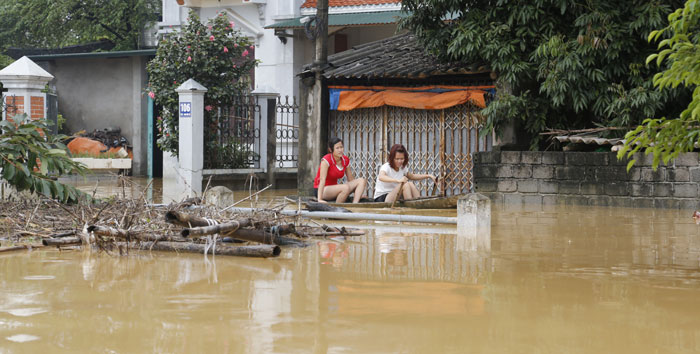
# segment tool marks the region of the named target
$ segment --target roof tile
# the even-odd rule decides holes
[[[377,41],[356,46],[349,50],[328,56],[328,65],[323,71],[324,78],[333,79],[413,78],[423,78],[440,75],[467,75],[488,73],[489,69],[485,66],[480,64],[455,62],[449,63],[443,63],[427,52],[418,42],[413,34],[405,33]],[[310,70],[308,65],[303,69]]]
[[[401,0],[329,0],[329,7],[353,6],[372,5],[390,4],[401,3]],[[302,4],[301,8],[316,8],[316,0],[307,0]]]

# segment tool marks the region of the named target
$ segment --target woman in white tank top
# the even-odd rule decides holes
[[[400,189],[404,200],[415,199],[421,195],[415,185],[408,180],[421,180],[431,178],[435,184],[436,182],[435,176],[427,174],[413,174],[407,170],[409,158],[408,154],[404,146],[400,144],[396,144],[391,147],[389,157],[389,161],[381,166],[374,190],[374,200],[378,202],[394,202],[397,198],[401,199],[398,193]],[[403,183],[403,188],[400,187]]]

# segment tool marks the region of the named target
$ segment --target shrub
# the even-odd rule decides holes
[[[2,177],[19,191],[28,190],[33,193],[40,194],[68,203],[73,203],[83,199],[89,199],[89,196],[71,186],[62,184],[54,179],[65,174],[75,173],[84,174],[85,170],[81,164],[73,161],[68,157],[67,148],[63,142],[68,137],[61,135],[51,135],[48,123],[44,120],[32,120],[25,114],[17,114],[12,119],[0,122],[1,133],[0,138],[0,168],[2,168]]]
[[[258,62],[250,57],[249,50],[252,44],[247,37],[242,37],[239,30],[235,29],[235,23],[229,22],[222,12],[204,26],[194,12],[190,11],[187,23],[181,32],[173,33],[160,40],[156,56],[148,65],[149,82],[148,93],[162,108],[161,115],[157,118],[158,136],[157,142],[162,150],[178,154],[178,95],[174,90],[188,79],[194,79],[208,89],[204,99],[205,106],[226,106],[231,104],[235,95],[248,91],[250,84],[249,73]],[[216,110],[208,111],[205,114],[214,114]]]

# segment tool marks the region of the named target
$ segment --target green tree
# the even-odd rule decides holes
[[[257,63],[249,53],[252,43],[237,30],[233,22],[229,22],[223,14],[216,16],[205,27],[194,12],[190,12],[187,23],[181,32],[175,33],[161,40],[155,58],[148,63],[149,82],[148,93],[162,108],[161,115],[156,119],[159,132],[158,143],[162,150],[178,154],[178,106],[179,98],[175,89],[188,79],[193,79],[208,88],[204,102],[206,109],[205,115],[209,117],[217,113],[214,107],[224,107],[232,104],[236,93],[247,92],[250,86],[249,73]]]
[[[139,38],[145,25],[159,19],[161,0],[0,0],[0,52],[10,47],[28,47],[51,48],[79,44],[107,39],[115,43],[115,50],[138,49]]]
[[[618,153],[618,158],[629,157],[643,149],[646,154],[652,154],[654,169],[662,161],[666,164],[681,153],[693,151],[700,140],[700,0],[687,0],[685,5],[668,16],[669,25],[663,29],[651,32],[648,39],[650,42],[663,38],[658,45],[659,52],[650,55],[646,61],[666,69],[654,75],[653,82],[660,92],[680,86],[684,86],[693,89],[692,100],[676,118],[667,118],[647,119],[635,129],[627,133],[624,147]],[[636,162],[632,158],[628,164],[628,169]]]
[[[19,191],[27,190],[33,193],[40,194],[67,203],[73,203],[89,199],[89,196],[74,187],[60,183],[54,178],[62,175],[74,173],[84,174],[85,170],[82,165],[71,160],[68,155],[68,150],[64,143],[66,136],[49,134],[50,130],[45,120],[30,120],[26,114],[15,115],[11,120],[0,121],[0,128],[3,132],[0,136],[0,167],[2,171],[2,178]]]
[[[581,2],[564,0],[402,0],[402,7],[412,14],[401,22],[401,26],[415,33],[427,49],[443,60],[488,65],[497,75],[498,95],[483,112],[487,118],[487,127],[499,130],[506,121],[522,120],[525,129],[530,135],[531,148],[542,147],[539,133],[548,128],[567,129],[586,128],[598,125],[613,126],[626,126],[638,124],[642,118],[660,111],[673,110],[684,98],[682,90],[655,91],[651,82],[653,71],[645,66],[645,59],[655,49],[645,40],[649,32],[662,26],[668,13],[680,5],[681,1],[593,0]]]

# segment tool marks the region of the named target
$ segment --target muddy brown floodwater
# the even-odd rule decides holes
[[[491,252],[460,251],[454,228],[363,223],[368,234],[339,241],[319,241],[307,249],[286,249],[279,259],[256,259],[164,253],[143,253],[120,257],[88,252],[41,250],[0,255],[0,353],[397,353],[688,353],[700,351],[700,230],[687,211],[562,206],[543,210],[536,208],[494,208]]]

